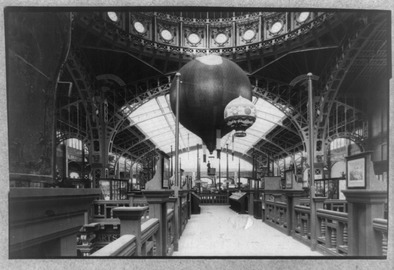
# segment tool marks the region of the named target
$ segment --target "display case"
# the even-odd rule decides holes
[[[230,208],[237,212],[238,213],[243,214],[247,212],[248,208],[247,197],[247,193],[243,192],[234,192],[229,198]]]

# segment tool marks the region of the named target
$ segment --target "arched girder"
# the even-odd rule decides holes
[[[267,154],[267,156],[273,160],[278,158],[279,156],[278,157],[278,152],[274,151],[271,147],[268,146],[270,145],[264,145],[257,147],[262,151]]]
[[[150,89],[136,97],[131,100],[129,100],[118,114],[121,114],[122,116],[117,122],[110,137],[110,141],[113,142],[114,137],[119,130],[119,129],[122,124],[133,111],[147,102],[151,99],[156,97],[160,95],[164,95],[168,93],[171,85],[170,81],[167,83],[154,88]],[[296,127],[299,127],[299,123],[295,120],[293,115],[288,112],[291,110],[284,109],[272,100],[267,100],[265,95],[263,94],[267,92],[263,89],[256,86],[253,91],[255,96],[259,98],[262,98],[274,105],[290,118],[290,120],[294,123]],[[300,114],[297,114],[298,119]]]
[[[147,151],[135,159],[133,163],[133,160],[130,167],[130,175],[131,173],[131,172],[133,165],[137,163],[137,161],[141,160],[143,158],[148,155],[152,152],[157,150],[156,148],[152,148],[148,151]]]
[[[347,40],[347,42],[342,45],[342,50],[335,62],[335,64],[329,75],[325,86],[323,95],[320,100],[323,101],[320,105],[320,110],[323,115],[324,120],[322,125],[318,126],[318,133],[321,137],[317,139],[322,143],[322,147],[326,146],[327,135],[328,137],[329,121],[326,120],[330,116],[334,102],[341,86],[346,77],[348,71],[359,55],[367,44],[369,39],[375,34],[375,30],[381,27],[387,22],[384,20],[377,23],[375,22],[371,22],[359,25],[363,27],[362,29],[357,29],[353,36]],[[325,153],[327,149],[323,149]]]
[[[125,149],[121,152],[120,156],[124,156],[122,155],[129,153],[131,154],[131,152],[130,151],[137,146],[151,140],[153,137],[152,135],[151,137],[147,137],[141,140],[129,147]],[[161,134],[173,133],[172,132],[171,130],[166,132],[161,132]],[[185,149],[187,149],[186,147]],[[180,151],[182,151],[181,149]]]
[[[285,149],[276,143],[271,140],[266,138],[267,137],[263,137],[262,139],[261,137],[261,141],[265,141],[269,143],[278,148],[287,154],[289,155],[292,154]]]
[[[58,107],[57,110],[60,111],[64,110],[68,110],[72,107],[79,107],[79,104],[82,104],[82,106],[84,105],[82,100],[80,99],[77,100],[72,102],[71,102],[61,107]]]
[[[114,126],[109,136],[110,141],[109,146],[110,151],[113,146],[113,142],[116,135],[119,130],[124,122],[128,119],[129,115],[138,108],[150,100],[158,96],[168,94],[171,84],[167,83],[151,89],[150,89],[128,101],[118,114],[119,115],[123,115],[118,120]]]
[[[303,142],[305,142],[307,138],[305,133],[302,128],[305,124],[306,123],[306,119],[302,116],[301,112],[297,112],[295,108],[292,108],[291,104],[290,104],[285,100],[281,99],[282,98],[281,97],[269,92],[265,89],[255,86],[253,90],[253,94],[257,97],[261,98],[265,100],[277,108],[283,113],[286,115],[296,128],[297,135],[300,137]],[[288,107],[277,106],[277,100],[279,100],[280,98],[282,103],[287,104],[288,104]],[[275,99],[271,98],[268,98],[267,92],[268,93],[276,98]]]
[[[168,82],[163,84],[158,85],[155,87],[144,89],[144,91],[130,99],[125,101],[124,103],[124,107],[119,111],[119,114],[123,116],[122,117],[121,121],[123,121],[125,116],[127,118],[134,111],[139,107],[154,97],[168,93],[171,86],[171,80],[173,75],[172,75],[165,76],[168,78]],[[122,122],[118,123],[115,124],[118,125],[122,123]],[[159,79],[163,76],[158,76]]]
[[[84,143],[82,144],[89,145],[90,143],[90,142],[86,136],[84,136],[80,133],[70,132],[65,132],[58,136],[57,136],[56,140],[56,144],[59,144],[69,139],[75,138],[82,141]]]
[[[170,114],[173,112],[166,112],[168,113],[158,114],[150,118],[147,118],[143,120],[138,121],[126,126],[121,129],[118,130],[118,133],[128,129],[139,124],[149,121],[158,117],[160,117],[164,115]],[[156,110],[153,110],[149,112],[155,114],[157,112],[161,112],[161,110],[160,109]],[[138,117],[137,115],[136,117]]]
[[[122,87],[126,85],[124,81],[118,76],[114,74],[102,74],[95,77],[98,81],[102,81],[107,80],[116,82],[118,85]]]
[[[258,118],[263,120],[264,121],[274,124],[283,128],[284,129],[289,130],[287,131],[291,132],[296,135],[299,136],[299,133],[296,131],[282,124],[282,121],[277,122],[270,120],[269,119],[257,116]]]
[[[66,67],[70,75],[75,83],[75,86],[78,92],[81,101],[85,110],[87,117],[86,115],[87,128],[86,132],[89,137],[88,139],[90,142],[93,137],[92,132],[92,125],[91,120],[93,116],[91,114],[91,107],[90,102],[92,90],[94,83],[90,79],[90,78],[87,74],[85,67],[82,65],[80,57],[76,51],[70,50],[67,63],[66,62]]]
[[[274,124],[279,125],[285,129],[288,130],[296,135],[300,135],[297,132],[287,127],[280,123],[272,121],[268,119],[261,117],[259,118],[261,119]],[[132,125],[128,125],[128,126],[124,128],[119,130],[119,132],[125,130],[123,129],[128,128],[138,124],[142,122],[147,121],[154,118],[162,116],[164,114],[158,114],[160,115],[155,115],[155,116],[149,119],[141,120],[143,121],[133,123]],[[149,100],[155,98],[156,98],[160,95],[165,95],[169,92],[165,91],[163,91],[155,95],[153,95],[149,97]],[[140,100],[141,104],[138,106],[133,107],[136,109],[137,109],[148,101]],[[167,112],[165,115],[168,114]],[[116,134],[115,135],[116,137]]]
[[[363,151],[365,151],[365,144],[364,137],[358,136],[353,132],[339,132],[341,133],[337,133],[327,138],[326,143],[325,152],[326,156],[328,153],[327,153],[329,149],[329,144],[333,141],[338,138],[344,138],[348,139],[352,141]]]

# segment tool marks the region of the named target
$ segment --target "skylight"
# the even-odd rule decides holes
[[[134,125],[152,142],[162,151],[169,154],[171,150],[175,151],[175,118],[169,104],[169,94],[165,96],[160,96],[153,99],[146,103],[130,114],[129,118],[132,125]],[[222,137],[221,145],[224,150],[228,144],[229,152],[233,150],[242,154],[246,154],[249,150],[269,133],[276,125],[284,120],[285,116],[279,109],[262,99],[253,97],[253,102],[255,103],[257,111],[257,119],[253,126],[246,130],[247,137],[235,137],[233,145],[233,132],[228,133]],[[188,156],[195,156],[197,152],[191,153],[188,150],[198,144],[202,145],[202,140],[197,136],[185,128],[180,123],[180,139],[179,141],[180,153],[188,153]]]

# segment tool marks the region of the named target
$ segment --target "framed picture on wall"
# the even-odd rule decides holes
[[[347,159],[346,167],[347,171],[347,187],[348,189],[355,188],[366,188],[366,161],[365,157],[359,157],[351,158],[351,157]]]

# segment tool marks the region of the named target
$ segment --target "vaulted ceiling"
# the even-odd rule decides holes
[[[249,77],[260,115],[261,125],[251,128],[254,135],[239,144],[236,154],[250,161],[255,153],[262,159],[277,159],[304,150],[303,130],[307,116],[307,94],[303,85],[290,86],[291,81],[297,76],[311,72],[320,78],[314,85],[316,97],[321,99],[315,103],[321,115],[328,114],[326,118],[336,122],[335,115],[342,109],[358,111],[363,109],[355,94],[364,93],[374,81],[391,73],[389,60],[390,44],[390,23],[385,12],[359,12],[355,11],[311,12],[306,22],[297,22],[301,13],[287,10],[267,11],[259,9],[254,10],[201,8],[197,11],[189,9],[144,9],[140,10],[123,8],[110,10],[77,10],[73,13],[72,46],[67,67],[62,74],[62,80],[74,83],[70,93],[60,90],[58,102],[59,114],[58,129],[62,134],[76,128],[84,136],[89,134],[86,113],[89,103],[88,96],[93,97],[99,95],[108,101],[109,125],[115,129],[116,133],[111,140],[112,152],[134,158],[158,148],[168,153],[173,141],[173,116],[168,106],[167,94],[174,75],[184,64],[201,55],[218,54],[237,63]],[[161,119],[165,132],[171,139],[158,142],[160,134],[142,127],[147,123],[157,127],[155,119]],[[195,147],[195,143],[201,143],[194,135],[183,129],[183,148]],[[187,39],[191,33],[198,34],[203,43],[195,46]],[[161,31],[172,28],[172,42],[161,39]],[[251,29],[256,32],[250,42],[241,34]],[[275,36],[271,31],[277,21],[283,23],[282,28]],[[222,46],[216,38],[221,33],[227,35],[228,39]],[[115,11],[119,21],[112,21],[108,15],[108,11]],[[145,28],[139,35],[135,22],[140,22]],[[333,106],[334,102],[340,102],[342,106]],[[229,142],[229,138],[223,138],[223,144]],[[266,110],[268,102],[271,112]],[[70,110],[70,104],[77,109]]]

